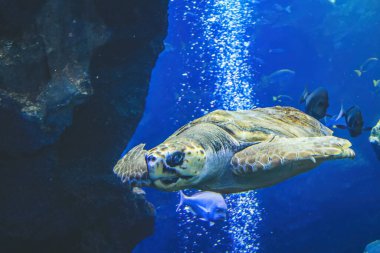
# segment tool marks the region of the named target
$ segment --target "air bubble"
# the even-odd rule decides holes
[[[193,108],[192,118],[198,117],[216,109],[234,110],[249,109],[255,108],[260,102],[255,97],[255,78],[250,51],[253,41],[252,29],[255,23],[254,17],[255,5],[253,0],[218,0],[194,1],[184,0],[186,7],[187,26],[190,27],[188,46],[182,54],[186,59],[186,67],[182,75],[180,95],[177,100],[178,108]],[[195,219],[190,213],[180,212],[179,236],[182,240],[182,252],[209,252],[201,247],[208,247],[197,241],[210,241],[214,242],[209,247],[213,247],[215,252],[247,252],[254,253],[258,251],[260,247],[259,241],[260,237],[256,230],[261,220],[262,211],[255,191],[227,196],[226,200],[229,207],[228,214],[228,220],[224,222],[218,230],[214,227],[210,228],[207,223]],[[202,94],[201,99],[195,100],[198,95]]]

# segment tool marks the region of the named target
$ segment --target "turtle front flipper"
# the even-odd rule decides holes
[[[118,161],[113,170],[115,174],[116,174],[121,178],[123,182],[127,182],[134,186],[147,186],[151,185],[151,181],[148,174],[148,171],[145,159],[145,155],[148,151],[144,149],[145,144],[139,144],[139,145],[130,150],[129,152]]]
[[[351,143],[347,140],[338,138],[333,136],[325,136],[321,137],[280,138],[275,139],[270,142],[265,142],[251,146],[235,154],[231,160],[232,170],[235,175],[239,175],[256,174],[260,172],[271,171],[278,169],[278,173],[285,177],[289,177],[311,169],[317,166],[324,161],[331,160],[349,158],[354,158],[355,154],[351,148]]]

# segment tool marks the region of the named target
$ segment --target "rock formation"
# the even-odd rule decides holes
[[[134,194],[113,175],[112,168],[134,131],[143,113],[151,71],[159,54],[162,50],[167,28],[167,13],[168,1],[96,0],[16,0],[12,1],[0,1],[0,222],[0,252],[129,252],[136,243],[153,231],[154,210],[142,195]]]
[[[380,240],[376,240],[378,241],[375,241],[367,245],[365,249],[364,253],[380,253]]]
[[[377,155],[377,157],[380,161],[380,119],[376,126],[372,128],[370,137],[369,139]]]

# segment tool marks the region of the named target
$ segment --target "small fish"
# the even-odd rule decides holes
[[[286,51],[284,49],[280,48],[272,48],[274,49],[270,49],[269,48],[268,53],[273,54],[278,54],[283,53]]]
[[[274,96],[272,97],[274,102],[280,102],[280,104],[283,100],[283,98],[290,99],[288,100],[293,100],[293,98],[287,95],[277,95],[279,96]]]
[[[321,87],[320,87],[316,89],[311,93],[310,94],[306,88],[305,89],[301,97],[300,102],[301,104],[305,103],[305,112],[309,115],[319,120],[320,120],[325,117],[330,115],[327,114],[327,110],[329,106],[329,101],[328,92],[325,88]]]
[[[167,42],[164,42],[164,47],[166,52],[172,52],[176,50],[176,48],[171,44]]]
[[[191,196],[187,196],[180,190],[180,202],[177,208],[177,212],[181,206],[187,206],[190,211],[195,215],[199,216],[201,220],[205,221],[210,222],[210,225],[213,225],[215,221],[224,220],[226,217],[227,210],[227,206],[225,201],[222,195],[218,193],[206,191],[196,193]]]
[[[379,59],[375,57],[370,57],[372,58],[368,58],[362,65],[360,65],[359,69],[354,70],[355,73],[360,77],[366,72],[370,71],[377,63]]]
[[[146,195],[146,192],[142,189],[138,187],[133,187],[132,190],[133,193],[139,195]]]
[[[258,65],[263,65],[265,63],[263,59],[258,57],[253,57],[253,61],[254,59],[255,63],[258,63]]]
[[[274,7],[277,11],[290,13],[292,12],[291,7],[290,5],[286,6],[283,6],[277,3],[273,5],[275,6]]]
[[[379,86],[380,88],[380,79],[378,80],[373,80],[373,84],[375,88]]]
[[[361,110],[358,106],[354,106],[350,107],[347,111],[344,110],[342,105],[340,112],[335,121],[336,123],[332,126],[335,128],[344,129],[348,129],[351,137],[355,137],[359,136],[362,132],[363,131],[369,131],[373,128],[371,127],[362,127],[364,126],[364,122]],[[344,122],[341,121],[344,119]]]
[[[262,79],[262,82],[266,84],[279,84],[281,85],[286,84],[292,81],[293,81],[294,77],[296,72],[292,70],[288,69],[281,69],[272,73],[268,76],[264,76]]]

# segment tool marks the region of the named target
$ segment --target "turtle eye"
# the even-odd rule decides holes
[[[145,158],[147,163],[156,161],[156,157],[152,155],[148,155],[150,156],[146,155]]]
[[[171,167],[174,167],[182,164],[183,163],[185,154],[183,152],[177,151],[173,153],[168,155],[166,159],[166,163]]]

